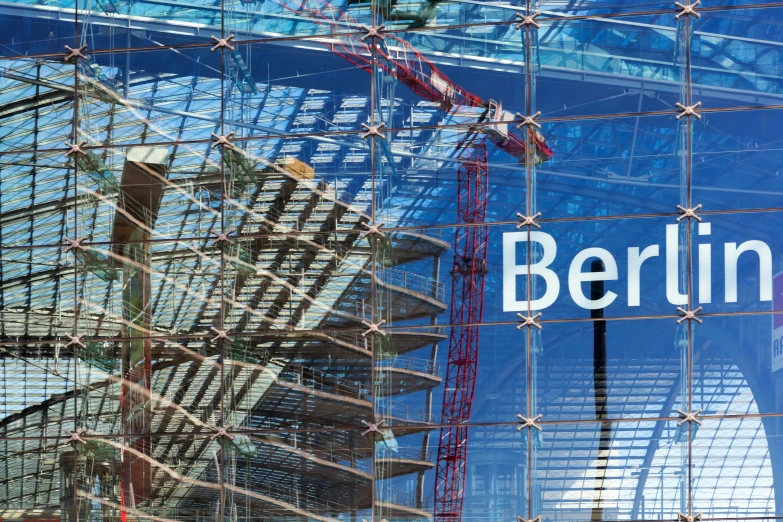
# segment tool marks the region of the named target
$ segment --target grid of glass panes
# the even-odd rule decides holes
[[[255,1],[18,0],[0,6],[2,56],[0,170],[0,287],[3,402],[0,516],[5,519],[176,520],[536,520],[729,520],[783,516],[779,440],[783,329],[779,193],[782,3],[555,2],[551,3]]]

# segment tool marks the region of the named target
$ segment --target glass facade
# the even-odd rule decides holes
[[[0,521],[375,521],[492,522],[634,520],[765,520],[783,517],[783,236],[776,235],[783,223],[783,3],[737,0],[682,3],[652,1],[292,0],[4,0],[0,10]]]

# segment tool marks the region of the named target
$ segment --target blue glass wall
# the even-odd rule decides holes
[[[783,518],[783,272],[783,126],[783,3],[713,0],[688,5],[665,2],[402,0],[7,0],[0,7],[0,520],[200,521],[215,520],[424,521],[762,520]]]

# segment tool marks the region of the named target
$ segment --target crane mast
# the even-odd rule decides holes
[[[454,260],[451,272],[452,280],[448,361],[446,375],[436,473],[434,517],[436,521],[461,521],[466,471],[468,443],[468,427],[475,388],[478,363],[479,327],[483,315],[485,274],[487,270],[488,229],[486,225],[488,170],[485,137],[472,132],[460,143],[458,175],[457,225],[454,241]]]

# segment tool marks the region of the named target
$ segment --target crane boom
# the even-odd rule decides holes
[[[490,108],[493,104],[457,85],[407,41],[393,34],[385,33],[382,40],[375,47],[376,56],[375,65],[382,69],[423,99],[438,103],[445,112],[450,112],[455,106]],[[373,65],[371,43],[373,39],[362,40],[361,35],[355,34],[336,36],[346,31],[344,23],[356,30],[364,27],[343,12],[338,20],[330,20],[319,11],[302,6],[300,10],[311,16],[314,22],[329,26],[333,32],[324,43],[330,50],[350,63],[371,74]],[[495,146],[524,163],[527,147],[525,138],[509,129],[509,123],[515,120],[512,113],[500,109],[493,112],[487,127],[487,137]],[[530,141],[535,150],[531,156],[537,164],[546,161],[554,155],[543,137],[532,126],[528,126]],[[285,9],[297,12],[293,7],[284,4],[284,0],[272,0]],[[331,12],[339,11],[323,0],[324,11]]]

